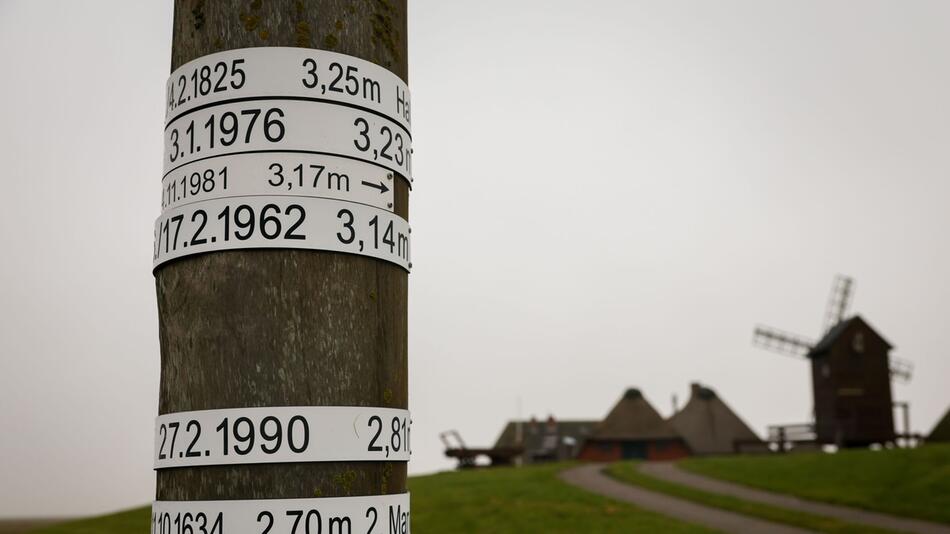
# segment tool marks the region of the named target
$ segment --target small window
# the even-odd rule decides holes
[[[863,333],[857,332],[852,339],[852,347],[855,352],[859,354],[863,354],[865,350],[865,341]]]

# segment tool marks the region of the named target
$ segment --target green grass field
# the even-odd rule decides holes
[[[34,531],[46,534],[101,534],[139,533],[148,534],[150,525],[150,507],[144,507],[105,516],[57,524]]]
[[[634,508],[572,487],[557,479],[557,472],[567,466],[562,464],[531,467],[519,469],[509,468],[442,473],[410,479],[412,530],[421,533],[489,533],[497,534],[537,532],[554,533],[595,532],[602,533],[656,532],[671,533],[705,533],[711,531]],[[148,532],[150,512],[147,507],[113,515],[57,525],[36,531],[45,534],[144,534]]]
[[[567,464],[443,473],[409,479],[412,496],[412,526],[417,532],[478,533],[666,532],[675,533],[709,532],[699,527],[683,523],[579,490],[560,481],[556,474]],[[799,454],[685,459],[679,463],[685,469],[708,476],[814,500],[830,502],[950,524],[950,445],[932,445],[913,450],[845,451],[835,454]],[[783,509],[694,490],[648,477],[635,471],[633,462],[612,465],[610,474],[622,480],[703,504],[817,531],[843,534],[874,531],[829,518],[791,512]],[[47,534],[143,534],[148,532],[150,509],[143,508],[112,515],[50,526],[36,532]]]
[[[411,480],[413,527],[417,532],[516,533],[539,532],[552,533],[603,532],[654,532],[677,533],[710,531],[612,501],[570,486],[556,478],[556,472],[565,466],[547,466],[518,469],[509,468],[468,472],[452,472],[417,478]]]
[[[914,449],[902,449],[875,451],[865,450],[848,450],[833,454],[798,454],[763,456],[743,456],[687,459],[680,462],[680,466],[695,473],[772,491],[790,494],[808,499],[852,506],[871,510],[946,523],[950,523],[950,445],[936,444]]]
[[[723,509],[773,522],[786,524],[810,530],[835,534],[883,533],[892,531],[871,528],[867,526],[851,524],[832,518],[802,513],[764,504],[746,501],[733,497],[711,493],[654,478],[638,471],[637,466],[639,462],[623,462],[610,465],[606,472],[615,479],[651,490],[707,506]]]

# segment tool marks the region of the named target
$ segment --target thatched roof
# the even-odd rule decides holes
[[[927,439],[927,441],[934,442],[950,442],[950,408],[949,408],[940,421],[935,425]]]
[[[596,429],[592,435],[592,439],[603,440],[636,441],[656,439],[669,439],[679,437],[673,427],[667,423],[642,395],[638,389],[632,388],[626,391],[622,397]]]
[[[725,454],[735,452],[735,442],[761,442],[760,438],[717,395],[711,388],[701,386],[699,383],[692,383],[691,388],[691,396],[686,405],[669,419],[671,426],[685,439],[687,444],[694,454]]]
[[[595,421],[564,420],[566,421],[511,421],[507,423],[494,446],[499,448],[523,446],[527,452],[548,449],[550,444],[545,442],[545,436],[556,435],[556,443],[561,443],[565,437],[573,438],[579,446],[591,433],[599,422]],[[521,424],[521,443],[518,443],[518,433],[517,426]]]

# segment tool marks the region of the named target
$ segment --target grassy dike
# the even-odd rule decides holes
[[[132,533],[147,534],[150,529],[150,507],[143,507],[108,515],[52,525],[32,532],[37,532],[47,534],[119,534]]]
[[[483,533],[501,534],[598,532],[603,533],[658,532],[675,534],[684,533],[707,533],[712,531],[649,512],[577,489],[559,480],[556,473],[570,467],[570,463],[527,467],[449,472],[410,478],[412,530],[420,534]],[[150,510],[146,507],[115,514],[52,526],[36,531],[45,534],[146,534],[149,530]]]
[[[527,467],[444,473],[411,479],[413,528],[418,533],[469,533],[518,534],[538,532],[551,533],[570,533],[587,532],[610,533],[649,532],[677,533],[712,532],[707,529],[674,520],[574,488],[557,478],[557,473],[570,465],[561,464]]]
[[[847,450],[832,454],[811,453],[761,456],[743,456],[708,458],[692,458],[679,462],[681,467],[694,473],[771,491],[789,494],[807,499],[845,505],[869,510],[950,524],[950,444],[933,444],[914,449],[876,450]]]
[[[770,521],[815,531],[838,534],[887,533],[892,531],[874,528],[867,526],[848,523],[837,519],[804,513],[759,503],[747,501],[734,497],[707,492],[651,477],[637,470],[638,462],[633,461],[613,464],[607,468],[606,473],[619,481],[639,486],[643,488],[700,504]]]

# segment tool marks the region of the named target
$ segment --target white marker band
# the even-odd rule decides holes
[[[393,263],[409,271],[411,267],[410,242],[410,228],[408,222],[393,213],[371,206],[326,198],[270,195],[266,196],[223,198],[186,204],[166,211],[156,220],[153,253],[153,270],[170,260],[194,254],[217,251],[260,248],[312,249],[365,255]]]
[[[333,156],[299,153],[253,153],[227,156],[185,165],[165,177],[162,183],[162,212],[175,207],[212,199],[267,195],[298,196],[317,196],[371,205],[393,212],[394,192],[394,174],[388,170],[368,163]]]
[[[278,152],[295,152],[331,155],[363,161],[397,172],[411,180],[412,141],[407,131],[392,120],[351,108],[332,104],[294,100],[266,99],[228,103],[198,109],[175,120],[165,129],[165,155],[163,159],[163,178],[189,163],[200,161],[216,164],[215,159],[231,154]]]
[[[231,50],[208,55],[193,60],[176,69],[168,79],[166,90],[166,123],[195,108],[237,98],[254,97],[279,97],[288,96],[314,98],[367,109],[400,123],[408,131],[410,127],[410,99],[408,87],[399,77],[384,67],[352,56],[328,51],[305,48],[281,47],[260,47]]]
[[[152,507],[151,534],[205,533],[210,534],[351,534],[410,534],[410,493],[388,495],[349,497],[206,501],[154,501]]]
[[[184,412],[161,415],[155,419],[154,469],[208,465],[299,462],[362,461],[409,461],[411,420],[408,410],[388,408],[358,407],[258,407]]]

